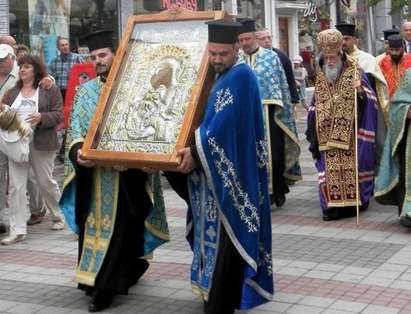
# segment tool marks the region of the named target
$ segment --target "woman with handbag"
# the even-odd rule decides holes
[[[29,213],[26,192],[29,169],[32,167],[46,207],[50,210],[51,217],[53,221],[52,230],[62,230],[65,224],[63,216],[59,208],[58,203],[60,196],[60,192],[57,182],[53,179],[54,158],[59,145],[57,138],[56,126],[63,121],[62,104],[62,97],[57,85],[45,90],[39,86],[39,82],[48,75],[46,69],[40,58],[30,55],[25,55],[19,59],[19,82],[5,94],[2,100],[2,109],[17,111],[17,116],[23,124],[28,123],[31,128],[30,134],[23,136],[20,131],[0,130],[0,148],[9,156],[9,190],[10,224],[9,236],[2,240],[0,244],[7,245],[24,240],[27,233],[26,221]],[[17,154],[8,154],[7,151],[17,151],[21,152]],[[14,144],[14,150],[7,149]]]

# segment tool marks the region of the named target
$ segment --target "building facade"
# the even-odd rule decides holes
[[[299,52],[298,27],[298,12],[304,8],[305,0],[292,0],[288,1],[276,0],[0,0],[0,34],[12,34],[16,39],[18,43],[26,44],[34,54],[42,55],[46,62],[54,58],[57,53],[56,48],[56,40],[58,36],[66,37],[70,40],[72,48],[81,51],[84,44],[82,37],[93,30],[99,28],[106,28],[114,30],[116,38],[120,38],[129,16],[137,14],[147,14],[160,11],[178,5],[194,10],[224,10],[233,15],[255,18],[259,26],[270,29],[274,37],[274,43],[292,57]]]

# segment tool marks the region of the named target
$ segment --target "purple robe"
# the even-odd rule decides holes
[[[345,64],[339,78],[333,87],[326,81],[323,71],[319,68],[316,82],[316,86],[313,101],[309,109],[308,120],[307,138],[310,143],[309,149],[313,155],[318,173],[320,202],[323,212],[331,208],[351,207],[356,205],[356,174],[354,138],[355,127],[354,118],[354,103],[355,97],[353,85],[353,73],[359,69],[354,70],[354,65],[345,60]],[[361,85],[363,92],[357,94],[358,137],[358,158],[360,205],[365,205],[373,194],[374,183],[375,155],[375,140],[377,125],[377,102],[375,94],[365,74],[361,74]]]

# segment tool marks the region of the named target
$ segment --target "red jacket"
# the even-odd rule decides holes
[[[386,80],[390,99],[393,96],[405,72],[411,65],[411,55],[408,54],[404,54],[399,64],[394,63],[391,59],[391,55],[387,55],[378,63],[381,69]]]

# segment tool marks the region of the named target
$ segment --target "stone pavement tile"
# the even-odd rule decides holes
[[[402,272],[406,272],[407,270],[411,270],[411,267],[408,265],[402,265],[394,264],[387,262],[379,267],[378,270],[395,271]]]
[[[144,277],[139,280],[138,285],[133,286],[129,289],[129,293],[131,293],[140,286],[159,287],[175,289],[183,290],[187,290],[191,291],[191,283],[187,280],[183,280],[165,279],[155,280],[149,279],[146,277]]]
[[[293,261],[286,266],[291,267],[292,267],[305,269],[310,270],[314,268],[319,264],[317,263],[311,262],[297,261]]]
[[[314,270],[325,271],[333,272],[337,272],[341,271],[344,267],[343,265],[331,264],[323,263],[319,263],[314,269]]]
[[[411,273],[407,272],[404,272],[406,273],[401,274],[398,279],[400,280],[411,281]]]
[[[15,271],[20,270],[25,268],[25,265],[17,264],[13,264],[10,263],[6,264],[0,264],[0,270],[3,271]],[[4,254],[2,250],[1,252]],[[3,259],[3,254],[2,257]]]
[[[304,273],[304,277],[308,277],[320,279],[329,279],[336,275],[335,274],[334,272],[322,271],[314,270],[312,270],[305,274]]]
[[[300,268],[285,266],[280,269],[279,273],[284,275],[301,276],[305,275],[308,271],[308,270]]]
[[[283,313],[289,308],[293,305],[289,303],[286,303],[273,301],[264,304],[256,308],[258,310],[270,312],[278,312]]]
[[[362,303],[346,301],[340,300],[338,300],[330,306],[330,309],[335,309],[344,311],[348,311],[360,313],[367,305]]]
[[[399,280],[394,280],[390,286],[392,288],[397,288],[402,289],[411,290],[411,281]]]
[[[352,314],[357,312],[344,311],[342,310],[333,309],[327,309],[320,313],[323,314]],[[383,313],[379,313],[377,314],[382,314]],[[376,314],[378,313],[374,313]]]
[[[355,240],[358,239],[366,234],[367,234],[368,231],[364,230],[348,229],[340,229],[340,232],[335,234],[333,237],[335,238],[344,239],[351,239]]]
[[[289,232],[289,234],[302,235],[313,235],[320,231],[323,228],[321,227],[301,226]]]
[[[319,307],[326,308],[336,301],[335,299],[329,298],[319,297],[311,296],[307,296],[298,302],[298,303],[302,305],[315,306]]]
[[[0,299],[0,313],[4,312],[11,308],[15,307],[15,306],[19,304],[16,302],[5,300],[4,299]]]
[[[327,228],[322,228],[315,233],[314,235],[320,237],[328,237],[333,238],[337,236],[339,234],[343,233],[344,231],[338,228],[334,228],[326,227]]]
[[[370,304],[360,313],[363,314],[395,314],[399,313],[399,310],[382,306],[381,306]]]
[[[71,311],[72,311],[71,309],[60,307],[48,306],[34,312],[34,314],[66,314]]]
[[[170,295],[168,297],[172,299],[182,300],[193,301],[198,300],[198,296],[197,298],[193,293],[194,292],[183,290],[178,290],[180,291],[176,291]]]
[[[375,285],[379,286],[388,287],[394,282],[394,280],[389,278],[382,278],[378,277],[368,276],[361,281],[361,284]]]
[[[318,314],[325,310],[324,309],[324,308],[312,306],[302,305],[292,305],[286,312],[286,313],[293,314]]]
[[[346,273],[340,272],[342,273],[339,273],[333,277],[332,278],[333,280],[349,282],[353,282],[357,283],[362,281],[365,277],[365,275],[354,274]]]
[[[145,295],[159,297],[168,297],[177,291],[176,290],[176,289],[167,288],[163,287],[147,286],[141,285],[136,285],[136,286],[133,290],[133,294],[141,295]]]
[[[294,304],[298,304],[299,301],[305,297],[303,295],[288,293],[278,292],[274,294],[273,301],[281,302],[286,303]]]
[[[395,271],[379,270],[378,269],[369,274],[369,277],[376,277],[383,278],[396,279],[400,276],[402,272],[398,271]]]
[[[273,226],[272,231],[273,234],[288,234],[299,228],[299,226],[293,225],[281,224],[283,225]]]
[[[372,269],[369,269],[361,267],[357,267],[349,266],[350,267],[346,267],[340,272],[343,273],[358,275],[367,275],[371,273],[372,271]]]
[[[41,309],[45,307],[45,306],[41,304],[27,303],[20,303],[15,306],[7,310],[8,312],[18,314],[26,314],[35,313]]]

